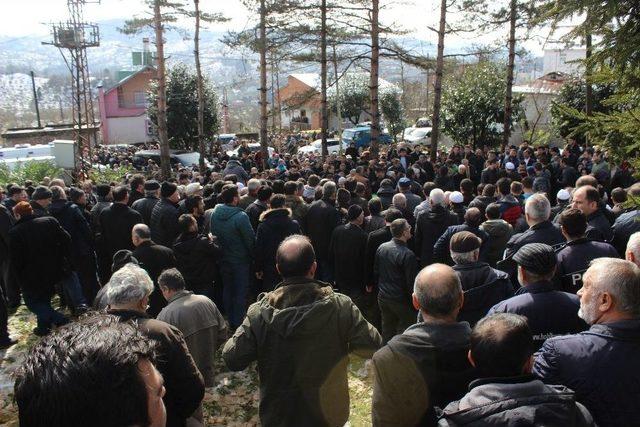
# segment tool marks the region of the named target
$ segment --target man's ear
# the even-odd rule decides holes
[[[280,271],[279,265],[276,263],[276,269],[278,273],[278,274],[282,275]]]
[[[420,309],[420,305],[418,300],[414,292],[412,295],[412,299],[413,307],[417,310],[419,311]]]
[[[467,358],[470,364],[475,368],[476,366],[476,364],[474,360],[470,349],[467,354]]]
[[[318,262],[314,261],[310,268],[309,272],[311,276],[315,276],[315,275],[317,268],[317,263]]]
[[[532,372],[534,361],[534,357],[532,354],[527,360],[524,365],[523,368],[523,374],[529,374]]]

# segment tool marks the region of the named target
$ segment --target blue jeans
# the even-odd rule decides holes
[[[43,331],[49,331],[53,325],[59,326],[68,322],[67,318],[61,313],[53,309],[51,302],[51,295],[47,296],[39,295],[33,295],[28,292],[23,292],[23,296],[25,304],[30,311],[36,315],[37,319],[37,327]]]
[[[75,271],[72,271],[68,277],[62,279],[60,283],[61,283],[63,291],[70,301],[72,307],[76,308],[81,305],[86,305],[86,301],[84,296],[78,275]]]
[[[223,284],[223,299],[225,310],[229,320],[230,326],[234,331],[242,322],[246,314],[246,299],[250,277],[250,266],[247,264],[236,264],[224,263],[221,269]]]

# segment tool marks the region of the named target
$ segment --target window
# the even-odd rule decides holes
[[[118,86],[117,91],[118,100],[118,104],[119,108],[124,108],[125,102],[124,98],[124,94],[122,86]]]
[[[134,102],[135,106],[140,107],[145,107],[146,105],[146,97],[144,92],[135,92],[134,95]]]

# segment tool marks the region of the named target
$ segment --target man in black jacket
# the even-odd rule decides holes
[[[618,254],[614,247],[605,242],[593,241],[587,238],[585,234],[587,229],[587,220],[585,215],[577,209],[568,209],[561,213],[559,222],[562,233],[567,240],[567,244],[557,251],[558,267],[556,273],[556,280],[560,285],[559,289],[572,293],[576,293],[582,286],[582,275],[588,268],[591,261],[597,258],[605,257],[616,258]]]
[[[67,322],[66,316],[52,308],[51,303],[55,285],[70,275],[69,263],[71,239],[68,233],[63,229],[55,218],[47,216],[37,218],[32,214],[32,209],[28,202],[20,202],[13,211],[18,220],[15,226],[9,230],[9,252],[11,265],[18,273],[16,277],[26,305],[37,317],[37,328],[33,331],[38,335],[46,335],[51,329],[53,325],[59,326]]]
[[[222,251],[213,236],[200,234],[196,220],[191,214],[182,214],[179,219],[180,233],[173,247],[173,252],[175,256],[177,267],[186,282],[186,289],[200,295],[204,295],[213,300],[213,292],[214,280],[218,274],[218,263],[222,255]]]
[[[149,226],[151,230],[151,238],[158,244],[169,248],[172,247],[175,240],[179,233],[178,222],[179,213],[178,204],[180,197],[176,184],[169,182],[163,182],[161,186],[161,200],[154,206],[151,217]]]
[[[479,262],[479,254],[481,243],[480,239],[472,233],[465,231],[455,233],[450,242],[450,248],[451,256],[455,264],[453,268],[461,282],[464,293],[464,304],[458,315],[458,320],[469,322],[472,326],[487,313],[490,308],[513,295],[513,289],[508,274],[490,267],[486,262]]]
[[[246,207],[245,212],[249,217],[254,232],[256,232],[260,221],[260,215],[269,209],[269,201],[274,191],[268,186],[264,185],[259,187],[256,194],[258,198]]]
[[[449,226],[438,239],[435,244],[433,250],[433,261],[444,263],[448,265],[454,265],[449,252],[450,245],[450,241],[453,235],[461,231],[468,231],[474,234],[481,239],[482,243],[480,254],[481,259],[484,260],[486,248],[488,247],[487,243],[489,239],[489,235],[479,227],[483,221],[483,216],[478,208],[469,208],[465,214],[464,218],[465,220],[463,224]]]
[[[436,424],[435,407],[440,407],[463,396],[470,380],[474,378],[473,369],[467,358],[471,330],[467,322],[457,322],[456,318],[463,303],[463,294],[459,279],[451,268],[442,264],[432,264],[421,271],[416,278],[412,298],[414,306],[418,307],[422,322],[415,324],[389,341],[387,345],[375,353],[373,359],[374,381],[372,407],[373,426],[409,426],[418,425],[431,426]]]
[[[566,387],[546,385],[531,373],[532,365],[532,334],[525,317],[513,314],[505,313],[486,317],[475,326],[471,334],[469,360],[476,367],[477,373],[481,378],[472,382],[469,386],[469,391],[461,400],[453,402],[446,406],[438,425],[443,427],[467,425],[490,426],[496,425],[521,426],[559,426],[563,425],[579,427],[595,426],[588,409],[576,401],[575,393]]]
[[[50,187],[52,194],[52,202],[49,209],[50,215],[57,219],[59,224],[71,235],[71,253],[70,262],[74,271],[70,276],[70,280],[79,281],[84,298],[77,298],[73,292],[69,293],[70,301],[74,310],[85,305],[86,301],[92,302],[99,289],[97,277],[97,265],[92,230],[87,219],[78,205],[68,200],[64,188],[57,186]]]
[[[190,417],[198,407],[204,395],[204,384],[202,376],[198,370],[179,330],[164,322],[151,318],[145,310],[149,301],[149,297],[154,289],[154,284],[146,272],[139,267],[129,263],[115,272],[107,285],[106,297],[109,308],[108,313],[117,316],[124,322],[133,320],[143,334],[158,342],[157,357],[157,369],[163,376],[166,393],[163,399],[166,407],[167,417],[167,427],[181,427],[186,426],[186,419]]]
[[[524,246],[514,255],[513,259],[518,265],[518,278],[523,287],[512,297],[497,304],[490,309],[489,313],[512,313],[525,316],[534,335],[535,350],[539,349],[546,339],[560,335],[580,332],[586,329],[586,323],[577,315],[581,303],[576,295],[565,292],[557,291],[551,281],[554,276],[557,263],[556,254],[550,246],[539,243],[532,243]]]
[[[288,236],[301,233],[301,228],[297,221],[292,218],[291,210],[285,207],[287,197],[281,194],[276,194],[271,197],[270,204],[271,208],[263,213],[256,233],[255,256],[255,263],[256,277],[262,279],[262,291],[267,292],[272,291],[281,282],[282,278],[276,268],[276,253],[279,246]]]
[[[609,242],[613,239],[613,233],[610,221],[606,218],[599,205],[601,200],[597,189],[589,185],[585,185],[578,188],[574,191],[572,201],[572,207],[581,211],[587,216],[588,226],[586,237],[592,240],[606,241]]]
[[[381,330],[381,317],[377,299],[377,288],[375,285],[375,279],[373,273],[373,269],[377,250],[382,244],[392,240],[392,235],[390,229],[390,225],[394,220],[403,218],[402,213],[396,209],[387,209],[385,216],[385,227],[372,232],[368,235],[365,248],[364,277],[365,286],[364,305],[367,307],[363,311],[364,317],[379,330]]]
[[[351,297],[351,298],[358,307],[362,307],[362,297],[364,293],[364,271],[365,253],[367,236],[361,227],[364,220],[364,210],[358,205],[353,205],[349,207],[347,216],[348,224],[336,227],[332,234],[329,249],[329,256],[333,267],[336,287],[342,293]]]
[[[173,252],[170,248],[157,244],[151,240],[151,233],[148,226],[144,224],[138,224],[132,228],[131,234],[132,242],[136,249],[132,253],[133,257],[139,261],[141,267],[145,269],[153,281],[155,288],[149,299],[149,308],[147,311],[151,317],[155,317],[166,304],[166,301],[162,295],[157,283],[157,279],[163,270],[176,267],[176,260]]]
[[[440,189],[434,189],[429,193],[430,210],[419,215],[416,221],[415,236],[414,236],[416,252],[420,258],[420,265],[423,267],[430,265],[433,261],[433,253],[434,245],[449,226],[458,224],[457,215],[449,211],[445,206],[445,197],[444,192]]]
[[[523,246],[530,243],[543,243],[554,248],[559,248],[566,240],[558,228],[549,220],[551,208],[548,200],[543,194],[534,194],[528,198],[525,204],[525,219],[530,228],[526,232],[514,234],[508,242],[506,247],[504,261],[498,263],[498,268],[508,273],[515,287],[518,287],[516,264],[513,262],[512,258],[517,251]]]
[[[154,207],[159,201],[159,196],[160,184],[154,180],[145,181],[144,187],[145,197],[135,201],[131,206],[135,210],[141,215],[145,224],[150,225],[151,217]]]
[[[131,206],[138,200],[142,199],[145,195],[143,192],[145,184],[145,179],[143,175],[139,174],[136,174],[132,176],[130,183],[130,193],[128,196],[128,205]]]
[[[415,277],[418,271],[418,263],[414,254],[407,246],[407,242],[411,237],[411,227],[405,219],[397,219],[392,222],[390,229],[393,237],[392,241],[383,244],[377,249],[374,266],[374,275],[378,289],[378,302],[380,307],[382,319],[382,334],[385,344],[395,335],[401,333],[416,320],[416,312],[412,304],[411,296]]]
[[[131,238],[131,232],[134,226],[142,222],[142,216],[135,210],[128,206],[128,190],[126,186],[118,186],[112,191],[113,199],[113,204],[100,212],[100,233],[102,242],[102,246],[105,252],[104,256],[112,259],[114,254],[118,251],[124,249],[133,250],[134,248]]]
[[[318,280],[329,282],[333,282],[333,275],[329,255],[329,247],[331,236],[333,231],[341,222],[340,214],[336,206],[336,198],[337,188],[334,182],[328,181],[323,185],[322,192],[322,199],[316,201],[310,206],[305,219],[306,224],[303,227],[311,241],[316,255],[318,266],[316,273]]]

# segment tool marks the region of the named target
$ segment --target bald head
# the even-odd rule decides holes
[[[313,278],[316,269],[315,254],[313,247],[310,241],[306,236],[300,235],[292,235],[285,239],[278,248],[276,255],[276,265],[277,269],[284,279],[295,277],[308,277]]]
[[[132,229],[132,240],[133,244],[137,247],[142,243],[151,239],[151,235],[150,228],[145,224],[136,224]]]
[[[392,201],[393,206],[400,209],[404,209],[406,206],[406,197],[403,193],[398,193],[393,196]]]
[[[425,320],[429,317],[439,319],[452,319],[454,322],[462,305],[463,294],[460,281],[454,270],[448,265],[436,263],[422,269],[417,276],[414,283],[414,304],[418,305],[422,315]]]

